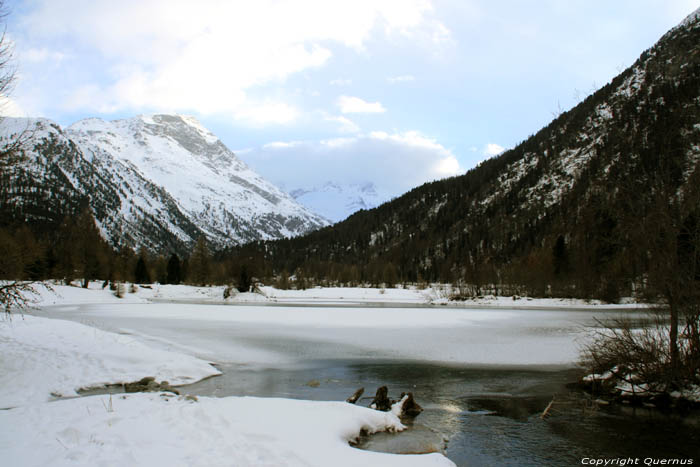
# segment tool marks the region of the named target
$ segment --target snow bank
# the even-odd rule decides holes
[[[191,356],[151,348],[137,341],[133,337],[103,331],[74,322],[42,318],[26,315],[0,320],[0,408],[14,407],[48,400],[53,396],[75,396],[77,389],[138,380],[146,376],[154,376],[157,381],[167,380],[173,385],[191,383],[220,372],[206,362]]]
[[[79,286],[52,285],[52,290],[50,290],[42,284],[38,284],[35,288],[38,294],[32,297],[35,306],[67,305],[93,304],[100,303],[143,303],[147,301],[146,297],[142,297],[137,293],[126,293],[123,298],[118,298],[108,287],[102,288],[102,282],[92,281],[87,289]],[[128,292],[129,287],[128,283],[125,288]]]
[[[240,397],[187,399],[163,394],[143,393],[126,395],[95,396],[52,402],[0,412],[0,454],[5,464],[14,466],[115,465],[145,466],[162,465],[180,466],[199,465],[271,466],[455,466],[441,454],[412,455],[402,456],[353,449],[348,443],[359,435],[361,429],[368,432],[403,430],[403,426],[395,415],[340,402],[320,402]]]
[[[151,465],[322,466],[380,465],[385,466],[454,466],[452,462],[440,454],[402,456],[358,450],[349,445],[361,432],[398,431],[405,429],[394,413],[380,412],[342,402],[317,402],[293,400],[231,397],[190,399],[166,393],[145,393],[78,397],[47,402],[52,396],[75,396],[77,388],[137,380],[149,375],[178,385],[219,373],[207,363],[191,356],[154,349],[137,342],[133,337],[103,331],[73,322],[24,315],[0,322],[0,408],[15,407],[0,411],[0,457],[3,465],[21,466],[106,465]]]

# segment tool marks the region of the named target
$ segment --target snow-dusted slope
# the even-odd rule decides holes
[[[602,97],[595,106],[585,106],[588,100],[553,122],[539,133],[547,134],[548,140],[539,137],[538,144],[522,145],[521,157],[515,159],[498,175],[497,182],[490,185],[484,192],[479,204],[479,208],[486,209],[500,199],[518,199],[522,208],[542,212],[558,205],[581,181],[583,175],[589,176],[599,170],[591,167],[603,167],[596,179],[604,180],[613,172],[638,157],[627,141],[621,144],[623,150],[613,151],[609,150],[619,135],[631,127],[638,128],[632,137],[647,141],[659,138],[660,131],[647,129],[648,123],[641,116],[651,116],[652,121],[661,120],[660,108],[676,105],[689,115],[697,111],[698,98],[686,99],[685,92],[697,94],[697,87],[688,84],[697,73],[697,58],[698,43],[696,31],[700,28],[700,7],[663,36],[654,47],[644,52],[638,60],[599,92]],[[684,176],[686,180],[700,159],[700,125],[690,117],[681,131],[686,140],[678,144],[687,146]]]
[[[370,182],[359,184],[346,184],[330,181],[322,185],[310,188],[302,188],[291,191],[291,195],[295,200],[314,211],[335,222],[341,221],[356,211],[363,209],[371,209],[389,200],[389,196],[378,191],[376,186]]]
[[[2,124],[2,135],[11,135],[26,127],[29,140],[24,146],[28,157],[19,167],[23,179],[31,178],[41,188],[49,177],[59,177],[62,190],[70,194],[73,211],[77,205],[89,206],[106,238],[114,245],[124,244],[137,248],[144,246],[154,251],[183,248],[204,234],[214,246],[223,246],[261,239],[271,239],[299,235],[326,225],[327,221],[298,204],[289,196],[248,168],[214,135],[193,118],[176,115],[152,115],[108,122],[98,119],[81,120],[65,130],[51,121],[40,119],[5,119]],[[14,201],[16,205],[29,204],[38,201],[22,191]],[[45,200],[56,198],[55,189],[45,188]]]
[[[375,209],[361,212],[314,236],[312,241],[269,246],[264,253],[272,268],[281,269],[292,262],[305,270],[314,270],[317,263],[329,260],[346,268],[337,268],[331,277],[343,282],[362,267],[378,283],[405,280],[453,281],[457,278],[470,285],[464,293],[481,295],[483,283],[501,284],[517,293],[547,294],[551,284],[562,284],[560,293],[617,299],[619,294],[640,291],[631,284],[645,284],[650,265],[647,249],[660,247],[642,232],[655,232],[660,218],[675,223],[668,229],[688,230],[698,216],[693,210],[700,193],[700,15],[696,11],[637,59],[634,64],[590,96],[514,148],[485,161],[463,175],[427,183]],[[257,254],[251,249],[240,254]]]

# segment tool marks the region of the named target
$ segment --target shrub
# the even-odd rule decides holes
[[[679,352],[678,368],[673,369],[670,350],[669,325],[660,313],[650,322],[641,323],[628,320],[618,320],[608,323],[599,323],[601,327],[594,331],[592,341],[583,348],[581,363],[588,372],[595,374],[609,373],[616,387],[625,386],[635,388],[635,392],[659,393],[668,392],[700,382],[700,347],[698,340],[698,316],[688,316],[678,342]]]

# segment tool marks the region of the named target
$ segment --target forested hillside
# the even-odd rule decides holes
[[[6,157],[1,177],[0,273],[6,278],[88,278],[182,280],[198,283],[248,282],[251,276],[283,287],[316,284],[365,284],[390,286],[399,283],[451,282],[466,296],[488,293],[594,297],[614,301],[626,295],[658,292],[669,284],[663,278],[697,264],[700,238],[700,25],[697,12],[658,41],[629,68],[599,90],[512,149],[460,176],[428,183],[374,209],[359,211],[344,221],[300,237],[238,244],[239,237],[226,237],[244,228],[269,228],[277,236],[291,232],[283,229],[318,227],[322,222],[311,215],[312,225],[275,213],[260,217],[249,203],[243,207],[250,224],[213,213],[230,211],[225,202],[187,193],[176,200],[166,190],[147,181],[135,164],[142,152],[115,150],[132,144],[101,128],[111,125],[142,130],[127,132],[137,143],[143,130],[193,154],[212,145],[213,136],[196,126],[197,138],[172,137],[169,124],[180,117],[158,116],[168,131],[155,132],[144,116],[137,122],[85,122],[68,134],[47,121],[38,121],[30,147],[14,151],[14,157]],[[255,195],[274,204],[280,200],[254,186]],[[219,167],[219,159],[204,152],[203,166]],[[168,262],[178,263],[178,272],[168,279]],[[11,152],[16,131],[4,132]],[[243,182],[232,174],[226,184]],[[168,164],[153,165],[167,174]],[[210,187],[202,187],[197,193],[209,193]],[[270,238],[267,232],[252,238]],[[182,189],[176,182],[170,192]]]
[[[510,151],[486,161],[464,175],[423,185],[376,209],[360,211],[343,222],[299,238],[268,242],[255,242],[229,251],[225,256],[229,262],[248,262],[262,278],[290,274],[319,281],[386,283],[426,281],[446,281],[465,284],[464,293],[483,294],[487,285],[491,292],[569,295],[585,297],[601,297],[611,299],[645,289],[648,271],[657,254],[668,252],[681,236],[696,235],[700,192],[700,174],[697,163],[700,156],[700,30],[697,15],[672,30],[615,79]]]

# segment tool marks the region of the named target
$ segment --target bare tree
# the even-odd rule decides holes
[[[7,98],[12,90],[15,82],[16,74],[16,70],[13,57],[14,50],[13,45],[8,39],[6,33],[6,24],[0,37],[0,97]],[[6,8],[4,0],[0,0],[0,20],[4,23],[9,13]]]
[[[656,305],[653,311],[657,313],[657,319],[641,327],[627,323],[615,323],[609,326],[601,326],[602,331],[595,334],[593,341],[584,351],[584,364],[595,373],[608,370],[619,380],[630,383],[632,378],[637,386],[641,383],[657,391],[670,391],[700,382],[700,375],[696,372],[700,365],[700,167],[692,167],[687,174],[674,181],[672,154],[663,154],[656,165],[642,172],[639,183],[621,184],[617,187],[621,197],[626,201],[630,212],[639,218],[633,230],[625,232],[639,253],[637,257],[644,274],[640,279],[646,299]]]
[[[14,309],[24,310],[25,309],[34,302],[33,298],[37,293],[35,282],[27,281],[10,281],[0,285],[0,304],[3,306],[5,314],[10,315]]]
[[[2,115],[8,104],[10,95],[14,87],[16,79],[16,67],[14,59],[14,45],[7,37],[6,19],[9,13],[4,0],[0,0],[0,24],[2,24],[2,32],[0,35],[0,115]],[[27,126],[23,128],[18,128],[15,134],[7,134],[5,138],[0,138],[0,170],[5,170],[11,165],[21,161],[23,157],[23,153],[22,149],[24,145],[31,137],[33,132],[29,128],[27,122]],[[0,116],[0,124],[3,123],[4,117]]]
[[[20,277],[16,277],[12,280],[0,281],[0,305],[7,314],[11,313],[13,309],[24,309],[32,303],[32,297],[37,294],[36,282],[24,280]],[[7,37],[5,23],[0,39],[0,99],[6,101],[14,86],[16,75],[13,53],[13,45]],[[0,170],[5,170],[22,159],[22,147],[28,138],[28,132],[26,128],[15,135],[9,135],[0,142]],[[0,0],[0,22],[4,23],[9,13],[6,8],[4,0]],[[0,270],[0,277],[7,279],[9,272]],[[0,126],[4,122],[0,116]]]

